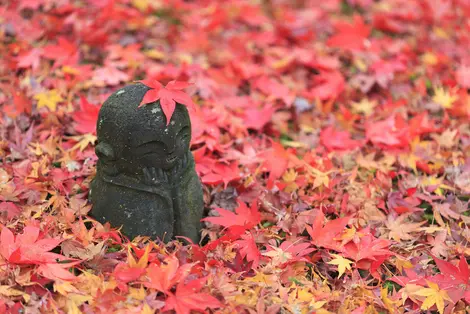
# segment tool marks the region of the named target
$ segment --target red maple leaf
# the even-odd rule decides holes
[[[188,276],[191,270],[195,263],[187,264],[180,266],[178,258],[173,255],[168,257],[159,265],[155,264],[151,264],[147,269],[147,274],[148,282],[143,283],[146,287],[155,289],[166,294],[170,293],[170,291],[174,285],[181,281]]]
[[[286,170],[289,162],[290,154],[282,145],[282,144],[272,141],[272,148],[266,151],[261,153],[260,155],[264,160],[263,166],[269,171],[268,186],[270,189],[273,185],[275,180],[282,176]]]
[[[166,124],[168,125],[170,121],[174,111],[177,103],[184,105],[193,110],[195,109],[195,105],[192,100],[190,96],[181,90],[188,87],[192,84],[185,82],[172,80],[165,87],[158,81],[148,79],[150,80],[144,80],[138,81],[151,89],[147,91],[139,106],[140,107],[146,104],[154,102],[160,99],[160,104],[167,121]]]
[[[96,85],[100,86],[105,85],[109,85],[113,86],[117,85],[122,82],[129,80],[129,75],[125,72],[124,72],[117,68],[117,65],[113,63],[107,63],[106,65],[100,68],[96,69],[93,74],[93,80]]]
[[[360,50],[364,49],[365,41],[370,34],[371,28],[365,24],[363,18],[358,15],[354,15],[354,22],[350,24],[342,21],[337,23],[336,26],[337,34],[333,35],[327,42],[327,46],[342,48],[352,50]]]
[[[370,232],[371,231],[367,228],[359,232],[363,234],[363,236],[361,236],[359,241],[351,241],[344,245],[341,250],[345,256],[350,258],[358,262],[362,260],[366,259],[374,261],[383,257],[394,255],[388,248],[392,242],[390,240],[384,239],[374,237]]]
[[[56,280],[62,280],[71,281],[76,279],[77,277],[67,269],[71,268],[82,261],[77,261],[69,263],[48,263],[42,264],[38,267],[37,272],[43,276],[49,279]]]
[[[6,214],[7,218],[7,219],[11,219],[17,217],[21,212],[23,210],[12,202],[0,202],[0,215]]]
[[[216,185],[224,182],[224,188],[228,187],[229,182],[237,180],[240,178],[240,174],[238,162],[233,162],[230,164],[219,162],[209,156],[205,155],[206,153],[206,147],[203,147],[194,151],[194,157],[196,165],[196,170],[198,174],[201,178],[202,183],[212,185]]]
[[[254,86],[258,89],[263,93],[274,99],[280,99],[284,101],[287,106],[290,106],[293,102],[294,98],[287,87],[276,80],[268,77],[269,76],[263,76],[254,81]]]
[[[470,66],[462,65],[460,65],[457,69],[455,73],[455,75],[457,82],[460,86],[468,89],[469,87],[470,89]]]
[[[76,131],[82,134],[90,133],[95,134],[96,132],[96,122],[99,114],[100,106],[89,103],[85,97],[80,97],[80,110],[75,112],[72,119],[76,122],[75,127]]]
[[[314,86],[303,94],[310,99],[317,99],[323,100],[334,99],[338,97],[342,93],[345,88],[345,80],[343,76],[340,71],[321,71],[321,73],[315,76],[313,80]]]
[[[344,131],[338,131],[333,128],[333,126],[329,126],[321,132],[320,137],[321,143],[329,150],[349,150],[361,147],[363,145],[363,141],[356,140],[352,140],[350,132]]]
[[[48,279],[57,280],[73,280],[77,278],[67,269],[69,268],[81,262],[81,261],[72,260],[72,262],[64,263],[58,263],[58,261],[65,261],[66,257],[56,253],[48,252],[59,245],[64,239],[47,238],[40,239],[40,229],[34,226],[26,226],[22,234],[16,236],[6,227],[3,228],[0,236],[0,254],[9,262],[15,264],[20,264],[39,265],[37,272]]]
[[[74,65],[78,64],[79,54],[79,50],[76,44],[67,40],[67,39],[63,37],[59,37],[56,44],[48,45],[43,48],[42,56],[48,59],[55,60],[54,67],[57,67],[63,65]]]
[[[127,263],[119,263],[115,268],[113,272],[113,276],[120,282],[122,283],[126,283],[137,280],[138,279],[145,273],[145,269],[144,268],[134,267],[129,266]]]
[[[261,216],[258,210],[257,203],[255,200],[249,208],[243,202],[239,203],[239,207],[235,210],[235,214],[231,211],[220,208],[215,209],[220,215],[220,217],[207,217],[201,220],[206,221],[228,228],[236,226],[241,226],[245,228],[245,229],[249,229],[261,222]]]
[[[439,259],[434,256],[432,256],[441,273],[431,277],[430,281],[437,283],[441,289],[446,290],[449,296],[455,304],[461,299],[465,299],[468,303],[470,300],[470,270],[465,258],[462,254],[457,267],[450,262]]]
[[[256,269],[259,264],[259,262],[261,255],[261,254],[251,233],[247,233],[243,235],[242,235],[240,240],[238,240],[234,242],[239,248],[239,252],[241,256],[242,257],[246,257],[246,258],[248,262],[253,261],[252,268]]]
[[[280,267],[286,266],[288,264],[299,261],[308,261],[304,256],[316,250],[310,247],[311,243],[301,243],[297,244],[286,239],[279,247],[275,247],[271,245],[266,245],[266,250],[263,255],[278,259],[280,263]]]
[[[199,292],[207,281],[207,276],[199,279],[193,280],[186,284],[183,279],[178,283],[175,294],[169,292],[166,302],[166,306],[162,310],[164,311],[175,310],[177,314],[189,314],[193,310],[203,311],[208,308],[212,309],[221,307],[222,305],[219,300],[207,293],[203,293]]]
[[[325,216],[322,210],[319,210],[317,215],[314,221],[312,226],[307,225],[306,228],[307,231],[311,237],[311,243],[318,247],[322,247],[336,250],[340,251],[340,242],[335,238],[342,233],[349,221],[350,217],[339,218],[334,220],[328,221],[325,225],[324,222]]]
[[[375,145],[382,147],[401,149],[408,147],[410,140],[409,131],[409,127],[401,116],[397,115],[393,115],[388,118],[384,120],[372,123],[367,125],[366,130],[366,138],[372,142]]]
[[[276,109],[269,104],[260,109],[255,107],[251,108],[247,108],[243,110],[243,115],[244,125],[248,128],[260,131],[268,122],[272,121],[272,117]]]
[[[43,53],[42,49],[38,48],[34,48],[29,51],[23,53],[17,57],[18,64],[17,65],[18,68],[27,68],[32,67],[33,71],[39,67],[40,63],[40,59]]]
[[[33,264],[54,263],[58,260],[64,260],[65,256],[56,253],[48,252],[59,245],[64,240],[52,238],[44,239],[39,239],[40,233],[39,228],[32,226],[26,226],[22,234],[15,236],[8,228],[4,227],[0,235],[0,254],[11,263],[18,264]]]
[[[462,254],[459,261],[458,267],[449,262],[439,259],[434,256],[432,256],[442,275],[452,282],[452,285],[455,285],[455,281],[457,281],[461,284],[470,285],[470,270],[466,260]]]

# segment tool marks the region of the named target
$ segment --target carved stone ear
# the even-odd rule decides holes
[[[95,151],[96,154],[100,160],[106,163],[110,161],[114,161],[116,159],[114,151],[112,147],[108,143],[102,142],[96,146]]]
[[[107,175],[114,176],[118,174],[118,170],[115,162],[116,158],[115,153],[111,145],[107,143],[103,142],[101,142],[96,146],[95,151],[95,152],[99,159],[100,164],[103,166],[103,170]]]

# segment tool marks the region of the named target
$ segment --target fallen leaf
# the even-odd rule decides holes
[[[63,101],[63,99],[60,95],[57,90],[54,89],[49,91],[40,93],[35,95],[34,98],[38,101],[37,104],[37,108],[47,107],[51,111],[56,111],[57,107],[57,104]]]
[[[195,110],[195,105],[192,100],[190,96],[183,91],[182,90],[190,86],[190,84],[186,82],[178,81],[171,81],[164,87],[160,82],[153,80],[144,80],[139,82],[145,85],[150,88],[146,93],[139,106],[140,107],[146,104],[155,102],[159,99],[161,107],[166,118],[166,124],[169,124],[177,103],[181,104],[186,106],[192,110]]]
[[[347,270],[351,271],[351,264],[353,263],[352,261],[345,258],[340,255],[331,253],[333,254],[330,255],[334,257],[335,258],[328,262],[328,264],[339,266],[338,267],[338,271],[339,273],[338,278],[342,278],[341,277],[344,273]]]

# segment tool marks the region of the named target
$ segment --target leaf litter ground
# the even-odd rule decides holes
[[[470,53],[470,2],[463,0],[184,1],[114,0],[18,0],[0,4],[0,160],[0,313],[157,313],[164,311],[222,313],[466,313],[470,304],[469,240],[470,150]],[[174,241],[167,244],[140,236],[131,242],[120,234],[117,226],[101,225],[88,216],[91,207],[87,200],[89,184],[95,173],[95,124],[100,105],[116,88],[140,79],[167,88],[148,99],[172,95],[194,104],[192,148],[198,173],[204,185],[204,199],[208,211],[201,245]],[[166,114],[171,114],[174,98],[165,101]],[[186,82],[170,93],[171,81]],[[179,88],[186,87],[187,96]]]

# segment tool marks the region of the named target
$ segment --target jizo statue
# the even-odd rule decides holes
[[[201,183],[195,171],[194,160],[190,149],[191,125],[187,107],[177,104],[168,124],[158,101],[138,107],[149,88],[145,84],[138,83],[118,90],[105,101],[99,113],[97,125],[97,140],[96,152],[98,159],[96,176],[91,184],[92,215],[100,222],[109,222],[116,227],[122,226],[123,233],[130,238],[140,235],[149,236],[167,241],[177,236],[186,236],[195,242],[199,241],[200,220],[203,214],[203,197]]]

